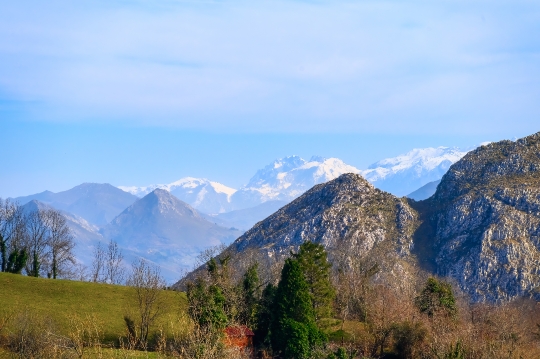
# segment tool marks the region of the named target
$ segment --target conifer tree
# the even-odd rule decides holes
[[[5,271],[16,274],[21,274],[24,267],[25,267],[28,257],[27,251],[24,249],[18,250],[16,249],[11,252],[8,259],[7,270]]]
[[[261,298],[258,304],[257,321],[255,329],[255,338],[256,344],[268,347],[271,345],[270,340],[271,330],[270,332],[270,327],[274,317],[274,301],[277,288],[273,284],[268,284],[263,291],[261,295]]]
[[[316,320],[318,321],[322,318],[331,316],[332,308],[332,303],[335,296],[335,291],[330,279],[330,273],[331,265],[327,259],[327,253],[325,249],[322,245],[314,243],[310,241],[306,241],[300,247],[298,253],[294,255],[299,264],[307,283]]]
[[[319,331],[315,323],[315,316],[308,285],[305,278],[298,261],[293,259],[287,259],[283,268],[280,281],[276,291],[274,303],[274,316],[271,326],[271,341],[273,350],[287,359],[302,359],[311,357],[311,349],[323,342],[325,338],[323,334]]]
[[[258,309],[258,304],[260,297],[260,289],[258,271],[258,266],[256,263],[249,267],[243,277],[241,290],[242,294],[242,305],[239,309],[240,313],[240,321],[244,324],[251,328],[254,328]]]

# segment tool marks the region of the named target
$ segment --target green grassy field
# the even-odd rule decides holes
[[[102,328],[105,341],[115,341],[121,336],[125,335],[124,315],[136,308],[136,300],[134,288],[122,286],[63,280],[55,280],[4,273],[0,273],[0,315],[13,314],[29,311],[44,317],[51,318],[61,333],[67,331],[69,326],[69,316],[75,315],[82,317],[93,314]],[[165,325],[169,319],[186,310],[186,298],[184,293],[169,291],[163,291],[163,314],[157,324]]]

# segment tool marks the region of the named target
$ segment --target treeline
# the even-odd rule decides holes
[[[381,269],[393,258],[355,256],[352,249],[343,249],[342,254],[334,253],[330,264],[323,246],[307,241],[286,260],[275,284],[271,277],[259,278],[260,269],[257,263],[252,263],[243,274],[235,272],[235,256],[224,256],[210,259],[206,266],[206,271],[186,285],[188,301],[188,312],[193,326],[189,334],[198,354],[184,357],[209,358],[226,357],[226,347],[222,346],[224,329],[230,326],[250,328],[254,333],[254,350],[257,357],[293,359],[414,358],[439,359],[540,358],[540,305],[530,298],[495,305],[470,303],[463,294],[455,291],[450,283],[418,271],[413,276],[404,271],[387,272]],[[189,344],[180,353],[188,353]]]
[[[74,240],[65,218],[59,211],[52,209],[29,211],[24,211],[23,207],[16,203],[0,199],[0,257],[1,271],[20,274],[24,271],[27,275],[36,277],[43,276],[55,279],[61,277],[73,277],[76,261],[73,254]]]

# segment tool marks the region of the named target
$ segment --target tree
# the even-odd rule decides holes
[[[456,301],[450,284],[432,277],[429,277],[425,286],[420,294],[416,299],[416,305],[422,313],[426,313],[429,317],[433,317],[435,313],[441,313],[446,316],[455,317],[457,313]]]
[[[201,278],[197,278],[194,283],[189,283],[187,287],[188,308],[188,312],[191,317],[204,332],[214,332],[223,329],[229,321],[225,308],[226,299],[220,287],[214,284],[209,285]]]
[[[19,249],[23,247],[26,234],[26,229],[23,211],[19,205],[8,200],[4,201],[0,198],[0,237],[1,269],[4,273],[7,269],[8,259],[8,253],[12,253],[13,249]]]
[[[256,263],[251,266],[248,269],[243,275],[241,293],[242,291],[242,301],[240,309],[240,322],[251,328],[254,328],[256,324],[256,319],[258,308],[258,303],[260,299],[260,288],[258,272],[258,264]]]
[[[299,252],[293,256],[298,262],[303,273],[307,283],[316,320],[318,321],[322,318],[331,316],[332,308],[332,302],[335,296],[335,291],[330,279],[330,273],[331,265],[327,259],[327,254],[325,249],[322,245],[314,243],[310,241],[306,241],[299,247]]]
[[[121,251],[118,246],[117,242],[110,240],[107,248],[106,265],[106,282],[113,284],[121,284],[124,279],[123,256]]]
[[[38,210],[29,213],[26,217],[26,225],[28,234],[26,248],[27,246],[31,259],[30,265],[27,269],[28,275],[36,277],[39,277],[42,265],[45,255],[45,251],[49,238],[48,225],[47,221],[48,217],[44,211]]]
[[[268,284],[263,291],[258,306],[257,317],[255,331],[255,339],[258,345],[261,345],[269,347],[271,345],[270,340],[270,327],[274,318],[274,303],[277,287],[271,284]]]
[[[105,262],[106,254],[100,241],[94,249],[93,253],[94,259],[93,257],[92,265],[91,280],[95,283],[104,281]]]
[[[138,346],[145,350],[147,349],[149,334],[152,326],[163,311],[163,303],[162,294],[165,287],[165,282],[160,273],[159,268],[148,264],[144,259],[139,259],[132,264],[132,271],[127,281],[127,285],[135,288],[137,306],[136,309],[136,318],[132,319],[128,314],[124,317],[129,330]]]
[[[310,357],[312,348],[322,343],[325,339],[324,335],[319,331],[315,323],[315,315],[308,284],[305,278],[300,265],[298,261],[294,259],[287,259],[283,268],[280,281],[277,288],[274,301],[274,317],[271,324],[271,341],[273,350],[277,353],[281,353],[284,358],[290,358],[301,359]]]
[[[25,266],[28,258],[28,254],[24,248],[20,250],[15,249],[10,253],[7,264],[6,268],[6,272],[17,274],[21,274],[22,270]]]
[[[74,243],[70,228],[67,225],[66,219],[59,211],[52,209],[46,211],[47,220],[49,235],[48,244],[51,260],[51,270],[49,274],[55,280],[58,276],[68,272],[69,270],[68,266],[76,263],[73,253]]]

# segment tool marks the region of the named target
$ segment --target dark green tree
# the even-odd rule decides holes
[[[457,308],[455,298],[450,284],[432,277],[429,277],[421,293],[416,299],[416,304],[420,311],[431,317],[438,312],[451,317],[455,317],[457,313]]]
[[[188,284],[187,290],[188,308],[188,312],[191,318],[203,328],[210,330],[219,330],[225,327],[228,321],[228,318],[225,312],[224,307],[226,299],[221,290],[217,285],[209,285],[203,280],[199,278],[193,283]]]
[[[41,262],[40,264],[38,253],[35,251],[34,250],[32,261],[31,269],[29,273],[27,273],[31,276],[35,277],[39,277],[39,275],[41,268]]]
[[[275,294],[274,305],[274,316],[270,327],[272,348],[276,354],[280,354],[287,359],[302,359],[310,357],[312,348],[323,343],[326,339],[323,333],[319,331],[315,323],[315,315],[308,285],[299,263],[296,259],[287,259],[281,273],[281,278]]]
[[[254,330],[255,336],[255,345],[268,347],[271,345],[270,340],[270,327],[274,317],[274,301],[277,287],[271,284],[268,284],[263,291],[258,306],[256,325]]]
[[[28,259],[28,255],[25,249],[18,250],[14,249],[10,254],[8,259],[6,271],[12,273],[17,274],[21,274],[22,270],[25,266]]]
[[[258,272],[258,264],[255,263],[254,265],[250,266],[244,275],[241,285],[241,308],[239,308],[239,321],[251,328],[255,328],[256,323],[256,319],[260,297],[260,288]]]
[[[293,255],[298,262],[306,280],[311,299],[316,321],[326,317],[330,317],[332,313],[332,304],[335,297],[335,290],[330,280],[330,273],[331,265],[327,259],[327,253],[325,249],[322,245],[314,243],[310,241],[306,241],[301,245],[297,254]]]

